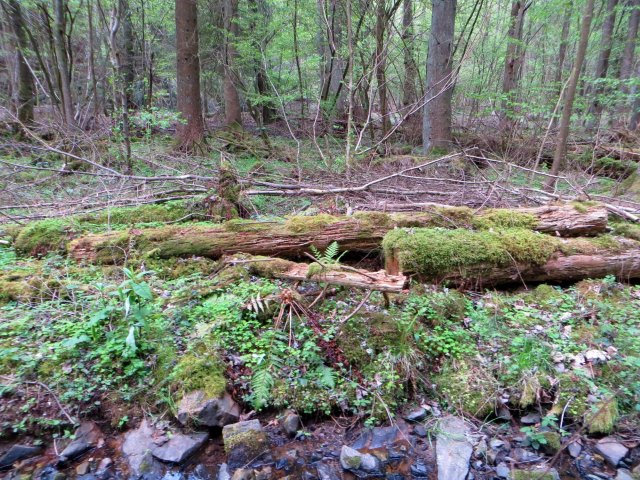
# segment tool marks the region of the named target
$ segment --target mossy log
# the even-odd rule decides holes
[[[251,273],[270,278],[276,278],[297,281],[311,281],[379,291],[400,293],[407,285],[407,278],[403,275],[390,275],[383,270],[374,272],[338,264],[327,265],[298,263],[288,260],[275,258],[244,255],[240,258],[226,258],[225,262],[232,265],[245,264],[249,265]]]
[[[570,282],[613,275],[623,280],[640,278],[640,241],[608,235],[592,238],[560,238],[523,229],[503,229],[483,231],[429,229],[400,229],[389,233],[384,239],[385,267],[389,274],[412,274],[424,281],[437,282],[447,282],[472,288],[531,282]]]
[[[466,207],[435,207],[429,211],[405,213],[359,212],[351,216],[334,216],[323,214],[312,216],[296,216],[269,222],[234,220],[217,225],[170,226],[88,235],[73,240],[68,246],[69,254],[77,260],[99,263],[119,263],[134,254],[152,255],[158,258],[184,257],[196,255],[211,258],[218,258],[226,254],[243,253],[258,255],[294,257],[302,255],[312,245],[322,249],[337,240],[343,250],[367,252],[378,249],[385,234],[395,228],[408,227],[432,227],[490,229],[508,227],[519,227],[566,236],[601,233],[607,226],[607,211],[599,206],[560,205],[521,210],[489,209],[477,213]]]

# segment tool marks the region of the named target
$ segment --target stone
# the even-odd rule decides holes
[[[340,480],[341,478],[339,474],[335,470],[332,466],[326,463],[316,463],[316,468],[319,480]]]
[[[188,480],[213,480],[213,475],[206,466],[202,464],[198,464],[191,473],[188,477]]]
[[[95,447],[101,446],[104,440],[100,428],[93,422],[82,422],[74,433],[75,438],[72,442],[68,444],[64,450],[60,453],[59,458],[60,462],[65,462],[73,460]]]
[[[240,468],[236,470],[231,478],[231,480],[253,480],[254,476],[253,469],[248,469]]]
[[[162,480],[184,480],[184,475],[180,472],[171,472],[172,471],[165,473],[165,474],[162,478]]]
[[[427,432],[426,428],[422,425],[415,425],[413,429],[413,433],[417,436],[421,438],[423,438],[427,437]]]
[[[596,451],[602,455],[612,466],[616,467],[621,460],[628,454],[629,450],[614,438],[612,437],[605,437],[597,442],[595,447]]]
[[[229,472],[228,465],[225,463],[221,465],[217,475],[217,480],[231,480],[231,476]]]
[[[197,390],[184,396],[180,402],[178,408],[177,419],[183,425],[187,425],[190,420],[193,420],[199,424],[209,427],[223,427],[238,421],[241,411],[240,407],[226,391],[220,398],[209,398],[202,390]]]
[[[225,450],[228,455],[228,463],[231,468],[237,468],[253,461],[257,459],[269,450],[269,442],[267,434],[263,430],[259,420],[249,420],[224,426],[222,430],[222,434]]]
[[[502,462],[496,466],[496,474],[499,478],[508,479],[510,478],[510,470],[506,463]]]
[[[469,470],[469,461],[474,448],[468,439],[471,433],[469,428],[463,420],[457,417],[451,416],[447,416],[439,423],[439,429],[436,439],[436,456],[438,471],[438,480],[464,480]]]
[[[531,425],[539,423],[541,421],[541,417],[539,414],[535,413],[531,413],[522,417],[521,416],[520,422],[525,425]]]
[[[530,451],[523,448],[515,448],[510,455],[512,459],[519,463],[529,463],[541,460],[542,457]]]
[[[159,446],[153,447],[152,452],[153,456],[162,461],[181,464],[207,441],[208,437],[208,433],[199,433],[186,435],[179,433],[174,433],[168,441]]]
[[[569,453],[571,457],[576,458],[579,456],[582,451],[582,446],[579,442],[575,441],[569,444],[567,448]]]
[[[373,455],[366,453],[362,453],[346,445],[344,445],[341,450],[340,457],[340,462],[343,469],[354,472],[374,473],[379,470],[379,460]]]
[[[560,480],[560,477],[557,471],[553,468],[549,468],[542,466],[541,468],[530,470],[513,470],[511,473],[511,480]]]
[[[288,410],[284,414],[280,421],[281,427],[285,434],[291,438],[295,436],[300,427],[300,417],[295,412]]]
[[[39,480],[64,480],[67,478],[66,474],[59,471],[52,465],[45,466],[40,472],[37,472],[34,478],[36,478]]]
[[[586,361],[594,364],[603,363],[607,361],[608,357],[606,352],[597,349],[593,349],[588,351],[583,355]]]
[[[122,446],[122,452],[128,464],[131,476],[137,478],[144,476],[150,478],[156,475],[159,479],[161,476],[162,466],[153,456],[151,451],[156,445],[155,441],[159,435],[153,427],[144,419],[138,428],[130,431],[125,434]]]
[[[500,449],[501,448],[505,445],[505,442],[497,438],[494,438],[490,440],[489,445],[491,449],[496,450]]]
[[[615,480],[635,480],[634,475],[627,469],[618,469],[616,475]]]
[[[18,461],[23,460],[37,456],[41,454],[43,448],[36,446],[30,446],[15,444],[6,451],[5,454],[0,457],[0,469],[9,467]]]
[[[414,478],[427,478],[430,472],[430,470],[426,464],[422,460],[418,460],[410,466],[410,471]]]
[[[255,480],[269,480],[274,477],[272,477],[272,468],[269,466],[264,466],[260,469],[254,471],[254,476]]]
[[[75,470],[77,475],[84,475],[88,473],[89,471],[90,465],[88,461],[85,461],[76,466]]]
[[[417,409],[412,411],[403,418],[409,422],[419,422],[426,419],[427,415],[427,409],[421,407]]]

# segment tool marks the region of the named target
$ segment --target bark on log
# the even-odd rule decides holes
[[[403,275],[390,275],[383,270],[374,272],[341,265],[330,265],[323,267],[317,263],[313,264],[297,263],[289,260],[265,257],[250,257],[244,256],[240,259],[228,258],[225,262],[232,265],[249,264],[252,272],[260,276],[297,281],[306,281],[321,282],[336,285],[361,288],[385,292],[401,293],[407,282],[407,278]]]
[[[595,235],[604,231],[607,224],[607,210],[600,206],[575,207],[570,204],[518,210],[494,209],[475,213],[472,209],[456,207],[435,207],[425,212],[400,213],[360,212],[351,216],[337,217],[324,214],[307,217],[291,217],[286,220],[267,222],[233,220],[219,225],[171,226],[147,229],[135,229],[88,235],[72,241],[68,246],[69,255],[79,261],[108,264],[121,262],[133,253],[151,255],[161,258],[199,256],[218,258],[227,254],[244,253],[259,255],[294,257],[301,256],[312,245],[322,249],[337,240],[343,250],[366,252],[379,249],[382,239],[387,232],[400,227],[497,228],[518,226],[565,236],[584,235]]]
[[[458,253],[444,259],[446,255],[438,246],[415,238],[406,243],[385,241],[385,268],[389,274],[415,275],[423,281],[440,283],[445,281],[468,288],[480,288],[508,284],[522,284],[542,282],[562,283],[614,275],[621,280],[640,279],[640,242],[620,237],[612,237],[559,239],[544,235],[532,234],[532,238],[517,244],[513,236],[491,252],[493,247],[483,239],[478,242],[459,239],[467,245],[469,252],[461,252],[460,242],[452,244],[450,248]],[[441,238],[433,238],[439,245],[445,241]],[[504,237],[505,232],[497,232],[496,238]],[[430,252],[426,255],[420,254],[426,250]]]

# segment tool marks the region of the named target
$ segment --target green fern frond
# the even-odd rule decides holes
[[[263,363],[254,373],[251,379],[252,399],[253,407],[257,410],[259,410],[268,404],[271,396],[271,392],[274,385],[274,379],[271,370],[272,365],[269,363]]]
[[[329,389],[335,389],[335,377],[336,379],[335,371],[331,368],[324,365],[318,366],[317,372],[319,376],[319,381],[321,385]]]

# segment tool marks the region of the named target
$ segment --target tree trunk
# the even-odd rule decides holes
[[[54,16],[55,22],[53,30],[53,37],[57,62],[57,68],[59,73],[60,89],[62,100],[63,116],[63,120],[66,126],[73,126],[75,122],[74,118],[73,101],[71,90],[71,74],[68,61],[68,54],[65,41],[66,33],[66,13],[65,15],[66,4],[65,0],[54,0]]]
[[[97,81],[95,63],[95,34],[93,20],[93,10],[94,6],[91,2],[87,2],[87,13],[89,34],[88,39],[89,44],[88,61],[88,66],[93,99],[93,104],[94,118],[97,118],[100,113],[100,103],[98,93]]]
[[[31,72],[27,63],[26,54],[28,50],[28,46],[23,16],[18,0],[8,0],[8,5],[6,11],[8,19],[11,24],[15,39],[17,67],[18,73],[18,86],[16,110],[19,122],[23,125],[28,126],[33,123],[34,115],[33,109],[35,101],[35,90],[33,77]]]
[[[565,94],[565,98],[558,136],[551,171],[551,175],[558,175],[564,163],[566,155],[566,148],[573,105],[581,71],[587,49],[593,14],[594,4],[594,0],[587,0],[583,16],[580,37],[574,64]],[[556,181],[555,177],[550,177],[546,184],[547,188],[554,188]]]
[[[502,112],[505,126],[509,126],[513,117],[513,105],[516,100],[513,93],[517,88],[521,72],[524,55],[522,45],[524,20],[526,9],[525,0],[515,0],[512,4],[510,25],[507,37],[507,47],[505,59],[503,79],[503,93]]]
[[[413,27],[413,5],[412,0],[403,0],[403,26],[402,37],[404,56],[403,62],[404,64],[404,75],[403,88],[402,105],[407,108],[415,103],[417,99],[416,81],[417,75],[413,44],[414,40]]]
[[[195,255],[216,258],[226,254],[243,253],[261,255],[297,257],[307,252],[311,244],[323,249],[336,240],[343,249],[351,251],[370,251],[378,249],[385,234],[397,227],[434,227],[467,228],[475,226],[508,226],[514,222],[523,221],[537,231],[560,235],[594,235],[604,231],[607,224],[607,212],[602,206],[576,210],[572,205],[516,210],[489,210],[481,212],[476,216],[472,209],[435,207],[425,212],[388,214],[379,212],[362,212],[348,217],[335,217],[324,215],[313,217],[293,217],[284,222],[231,221],[221,225],[201,226],[170,226],[150,229],[112,232],[85,236],[74,240],[69,247],[70,255],[77,260],[101,263],[121,262],[128,250],[132,248],[142,254],[154,255],[161,258],[180,257]]]
[[[619,78],[621,82],[621,88],[624,100],[618,109],[618,125],[624,124],[624,119],[626,114],[629,110],[628,106],[630,90],[628,84],[633,74],[633,66],[635,58],[635,51],[638,32],[640,21],[640,0],[632,0],[629,5],[631,9],[628,26],[627,37],[624,50],[623,52]]]
[[[425,154],[435,148],[447,150],[451,147],[452,141],[451,125],[452,121],[452,107],[451,103],[453,91],[452,59],[456,6],[456,0],[432,0],[432,9],[431,30],[429,40],[429,49],[427,62],[426,91],[428,101],[424,107],[423,116],[423,147]]]
[[[573,10],[573,2],[569,2],[565,7],[564,12],[559,49],[558,54],[558,58],[554,80],[556,87],[556,95],[560,95],[562,91],[562,84],[564,67],[571,23]],[[556,128],[558,123],[558,117],[554,115],[551,125],[552,128]]]
[[[386,59],[385,38],[387,18],[386,4],[385,0],[377,0],[377,6],[375,36],[376,45],[375,64],[376,80],[378,89],[379,107],[381,117],[382,131],[382,138],[385,138],[390,129],[390,123],[387,97],[386,74]]]
[[[177,76],[177,107],[185,123],[178,123],[177,130],[177,138],[180,148],[187,150],[192,150],[202,144],[204,137],[204,125],[200,94],[200,72],[198,31],[197,20],[197,0],[176,0],[175,5]]]
[[[607,0],[606,15],[602,26],[601,47],[596,67],[595,76],[596,84],[592,91],[593,99],[592,103],[589,109],[589,113],[591,117],[588,121],[587,126],[588,130],[593,131],[599,127],[603,106],[600,100],[600,96],[604,93],[604,86],[597,80],[604,80],[607,76],[611,51],[613,42],[613,32],[615,25],[617,0]]]
[[[122,50],[120,70],[125,91],[124,92],[128,109],[134,106],[133,98],[133,86],[135,78],[134,59],[134,47],[133,28],[129,0],[119,0],[120,4],[120,13],[122,20]]]
[[[236,84],[237,80],[235,66],[235,59],[236,55],[234,42],[236,41],[238,32],[237,17],[237,13],[238,7],[237,0],[224,0],[224,21],[225,37],[224,91],[225,113],[225,120],[227,127],[234,128],[242,128],[241,108],[239,96]]]

